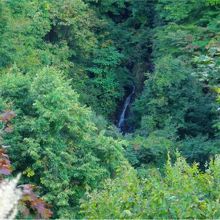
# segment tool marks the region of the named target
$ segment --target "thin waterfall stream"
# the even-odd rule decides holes
[[[122,134],[134,132],[135,128],[135,126],[131,121],[134,116],[132,111],[129,111],[131,103],[135,100],[132,99],[136,92],[140,95],[144,87],[144,81],[147,80],[147,79],[144,73],[153,73],[154,71],[154,66],[152,54],[153,50],[153,34],[149,36],[148,41],[143,49],[145,52],[143,53],[141,58],[135,63],[128,63],[128,68],[130,72],[130,76],[133,76],[133,78],[130,82],[130,83],[126,89],[125,89],[128,93],[123,103],[122,108],[120,105],[120,111],[117,111],[120,113],[118,118],[117,127]],[[155,25],[154,21],[155,17],[155,11],[154,6],[155,6],[153,1],[149,1],[149,3],[150,13],[148,17],[149,19],[149,27],[152,31],[154,29]],[[142,76],[140,78],[140,73],[137,71],[139,68],[138,65],[142,66],[141,73]],[[139,64],[144,64],[143,66]],[[136,86],[135,88],[135,84],[136,82]]]
[[[120,132],[124,132],[125,130],[126,114],[128,110],[130,103],[131,105],[132,98],[135,93],[135,87],[133,84],[132,89],[132,90],[125,100],[121,113],[119,119],[117,127],[118,127]]]

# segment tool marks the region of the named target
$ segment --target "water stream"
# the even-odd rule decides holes
[[[135,87],[133,84],[132,89],[132,90],[125,100],[121,113],[119,119],[117,127],[118,127],[120,132],[124,132],[125,130],[126,114],[128,110],[130,104],[132,100],[132,96],[134,95],[135,91]]]

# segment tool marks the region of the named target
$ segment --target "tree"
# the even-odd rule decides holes
[[[123,161],[122,148],[121,142],[105,136],[103,132],[99,131],[91,120],[92,114],[90,110],[80,105],[78,101],[78,95],[72,90],[68,80],[66,80],[60,72],[52,68],[44,68],[34,76],[21,74],[16,70],[12,73],[2,76],[1,81],[0,92],[6,103],[13,103],[12,107],[18,116],[14,120],[14,132],[7,137],[6,143],[11,145],[10,155],[17,172],[21,172],[26,176],[22,180],[30,182],[42,187],[41,192],[46,201],[53,205],[54,217],[76,217],[79,199],[81,198],[88,187],[95,188],[99,185],[102,180],[113,175],[116,168]]]

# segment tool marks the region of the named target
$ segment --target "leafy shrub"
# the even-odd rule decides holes
[[[114,218],[145,219],[199,219],[216,219],[220,217],[219,191],[220,171],[220,157],[216,156],[209,164],[205,172],[201,172],[198,167],[198,164],[188,165],[184,158],[178,157],[176,162],[173,165],[169,159],[165,168],[165,177],[156,169],[149,170],[148,175],[146,179],[139,179],[134,169],[128,166],[125,166],[120,170],[116,179],[107,181],[103,190],[93,192],[88,194],[87,199],[82,201],[81,210],[85,217],[91,219],[110,219]]]

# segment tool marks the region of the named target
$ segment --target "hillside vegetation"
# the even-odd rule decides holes
[[[147,219],[220,218],[220,160],[218,155],[220,151],[220,0],[55,0],[0,0],[0,6],[0,129],[1,145],[5,146],[13,167],[14,175],[21,174],[20,184],[28,183],[36,185],[38,194],[50,206],[53,213],[52,218],[121,219],[128,218]],[[122,132],[117,127],[124,101],[131,92],[132,88],[136,88],[126,115],[126,129]],[[10,123],[10,132],[2,133],[6,123],[1,115],[10,110],[15,113]],[[33,213],[29,212],[27,218],[33,218]],[[18,218],[24,217],[20,210]]]

